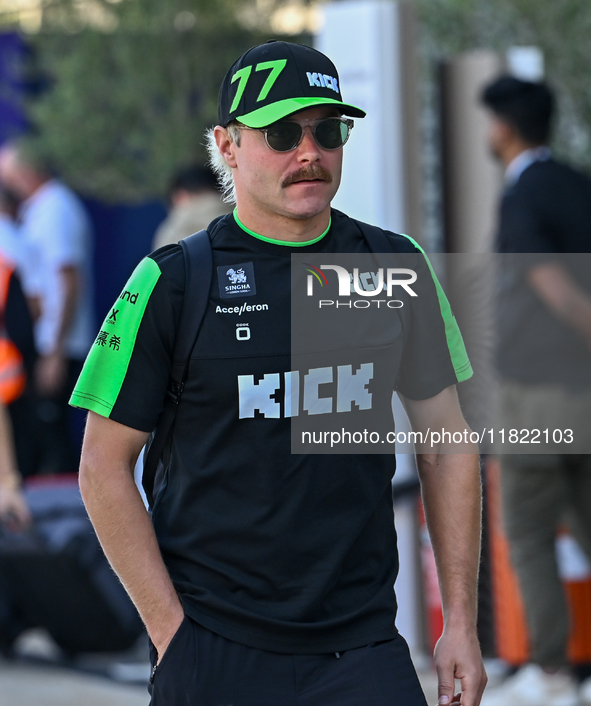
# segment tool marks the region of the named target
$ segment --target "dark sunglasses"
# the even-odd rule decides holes
[[[305,124],[310,124],[315,141],[320,148],[327,150],[336,150],[343,146],[347,141],[354,123],[352,119],[336,117],[329,117],[312,120],[304,120],[300,122],[285,120],[279,121],[267,127],[261,128],[250,128],[246,126],[238,125],[239,129],[252,129],[264,133],[267,145],[275,151],[286,152],[294,149],[302,142]]]

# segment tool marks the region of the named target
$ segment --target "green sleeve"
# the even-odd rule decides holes
[[[156,284],[161,276],[160,268],[153,259],[146,257],[139,263],[104,321],[87,357],[82,371],[70,399],[70,405],[92,411],[102,416],[109,417],[122,387],[135,346],[139,328],[145,313],[148,302]]]
[[[458,383],[464,381],[472,377],[473,371],[459,327],[448,300],[428,258],[424,251],[416,241],[409,236],[405,235],[422,253],[429,268],[436,289],[441,315],[444,323],[446,340],[451,360]]]

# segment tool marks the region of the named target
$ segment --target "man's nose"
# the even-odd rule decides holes
[[[318,145],[315,139],[312,126],[308,125],[303,127],[303,135],[300,143],[297,148],[298,158],[303,161],[315,161],[320,158],[321,153]]]

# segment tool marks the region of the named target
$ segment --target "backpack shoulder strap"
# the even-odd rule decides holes
[[[213,258],[210,239],[206,230],[202,230],[178,242],[183,250],[185,262],[185,292],[172,357],[171,380],[172,385],[168,393],[173,395],[176,404],[178,404],[186,376],[189,360],[197,338],[207,307],[212,277]]]
[[[356,224],[363,236],[371,253],[386,253],[393,252],[393,245],[391,241],[383,230],[376,226],[355,220]]]
[[[174,344],[169,384],[163,410],[157,425],[153,433],[151,442],[145,451],[142,483],[150,506],[153,505],[154,483],[159,463],[173,424],[184,387],[190,359],[207,307],[212,277],[213,258],[210,239],[206,230],[202,230],[178,242],[183,250],[185,265],[185,285],[184,298]]]
[[[390,232],[391,237],[389,237],[388,232],[383,229],[371,224],[365,223],[352,219],[353,220],[363,236],[371,253],[416,253],[420,248],[414,240],[408,236],[396,233]]]

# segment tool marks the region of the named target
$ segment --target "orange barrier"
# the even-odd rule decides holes
[[[424,591],[424,605],[426,613],[426,624],[428,643],[432,654],[433,649],[443,630],[443,623],[442,606],[434,555],[431,542],[427,528],[422,503],[419,498],[417,505],[419,524],[420,548],[421,565]]]

